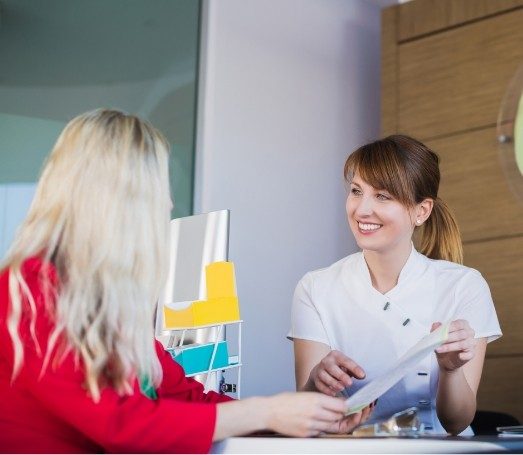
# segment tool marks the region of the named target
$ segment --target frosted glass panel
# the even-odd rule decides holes
[[[518,169],[521,175],[523,176],[523,95],[520,95],[518,106],[517,114],[514,129],[514,146],[515,158]]]
[[[499,146],[498,145],[502,165],[508,182],[515,196],[523,203],[523,62],[517,70],[507,88],[504,96],[498,116],[497,131]]]
[[[55,142],[58,135],[64,126],[63,122],[24,116],[6,114],[0,112],[0,151],[2,159],[0,170],[0,182],[24,182],[36,180],[45,157]]]
[[[17,228],[25,217],[29,208],[35,192],[36,185],[33,183],[15,183],[11,184],[0,184],[0,208],[1,212],[0,219],[0,231],[2,236],[0,243],[0,257],[3,258],[13,239]]]
[[[4,185],[0,185],[0,259],[4,256],[5,242],[5,221],[6,215],[5,217],[6,199],[6,189]]]
[[[27,183],[36,181],[44,159],[66,122],[78,114],[99,107],[118,108],[148,119],[166,135],[172,147],[171,184],[175,208],[173,217],[192,215],[195,109],[200,1],[194,0],[1,0],[0,79],[0,183]]]

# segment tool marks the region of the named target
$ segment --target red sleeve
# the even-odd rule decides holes
[[[119,396],[112,387],[103,389],[100,400],[95,403],[85,389],[83,369],[76,364],[72,354],[68,355],[58,367],[50,365],[41,375],[42,356],[37,353],[31,340],[27,318],[22,317],[20,334],[24,342],[24,363],[20,374],[11,386],[23,389],[26,396],[30,396],[67,426],[74,428],[108,452],[162,452],[204,453],[210,451],[216,420],[216,403],[223,400],[218,394],[204,394],[202,385],[185,377],[182,368],[161,349],[159,356],[163,368],[164,378],[159,390],[159,399],[152,400],[143,395],[136,384],[132,395]],[[36,332],[44,353],[48,337],[54,323],[44,308],[39,280],[28,276],[27,281],[37,303],[37,315]],[[9,356],[12,366],[12,349]]]
[[[216,405],[211,403],[189,402],[168,398],[162,398],[151,400],[140,393],[136,386],[133,396],[119,396],[113,389],[105,388],[98,403],[94,403],[82,385],[83,373],[75,369],[72,359],[67,359],[54,371],[49,368],[40,380],[41,359],[26,356],[24,364],[24,372],[16,381],[22,381],[25,389],[49,411],[109,452],[157,452],[207,453],[210,448],[216,420]]]
[[[156,341],[156,349],[163,371],[163,379],[161,384],[157,391],[159,398],[166,397],[178,399],[186,401],[198,401],[202,402],[215,403],[231,401],[231,397],[213,392],[204,393],[204,389],[202,384],[192,378],[186,378],[182,368],[177,362],[173,360],[170,354],[164,350],[162,344]]]

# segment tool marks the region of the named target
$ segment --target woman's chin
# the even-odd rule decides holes
[[[357,237],[356,238],[356,242],[358,246],[361,250],[372,251],[376,251],[380,250],[380,245],[375,241],[366,237],[362,238],[363,237],[359,236]]]

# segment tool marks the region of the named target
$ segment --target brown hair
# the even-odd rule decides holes
[[[362,146],[355,151],[347,158],[344,169],[345,181],[350,182],[356,173],[366,182],[375,188],[387,191],[401,203],[410,208],[428,198],[434,201],[432,212],[422,228],[419,244],[419,251],[432,259],[442,259],[459,263],[463,263],[463,252],[460,233],[455,218],[446,204],[438,196],[438,192],[440,180],[439,161],[438,155],[422,143],[410,137],[403,135],[392,135]]]

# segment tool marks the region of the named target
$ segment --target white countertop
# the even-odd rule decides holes
[[[264,437],[240,437],[230,438],[213,445],[210,453],[468,453],[523,452],[523,437],[515,437],[509,438],[492,436],[462,437],[430,437],[408,438],[363,438],[349,437],[291,438],[262,436]]]

